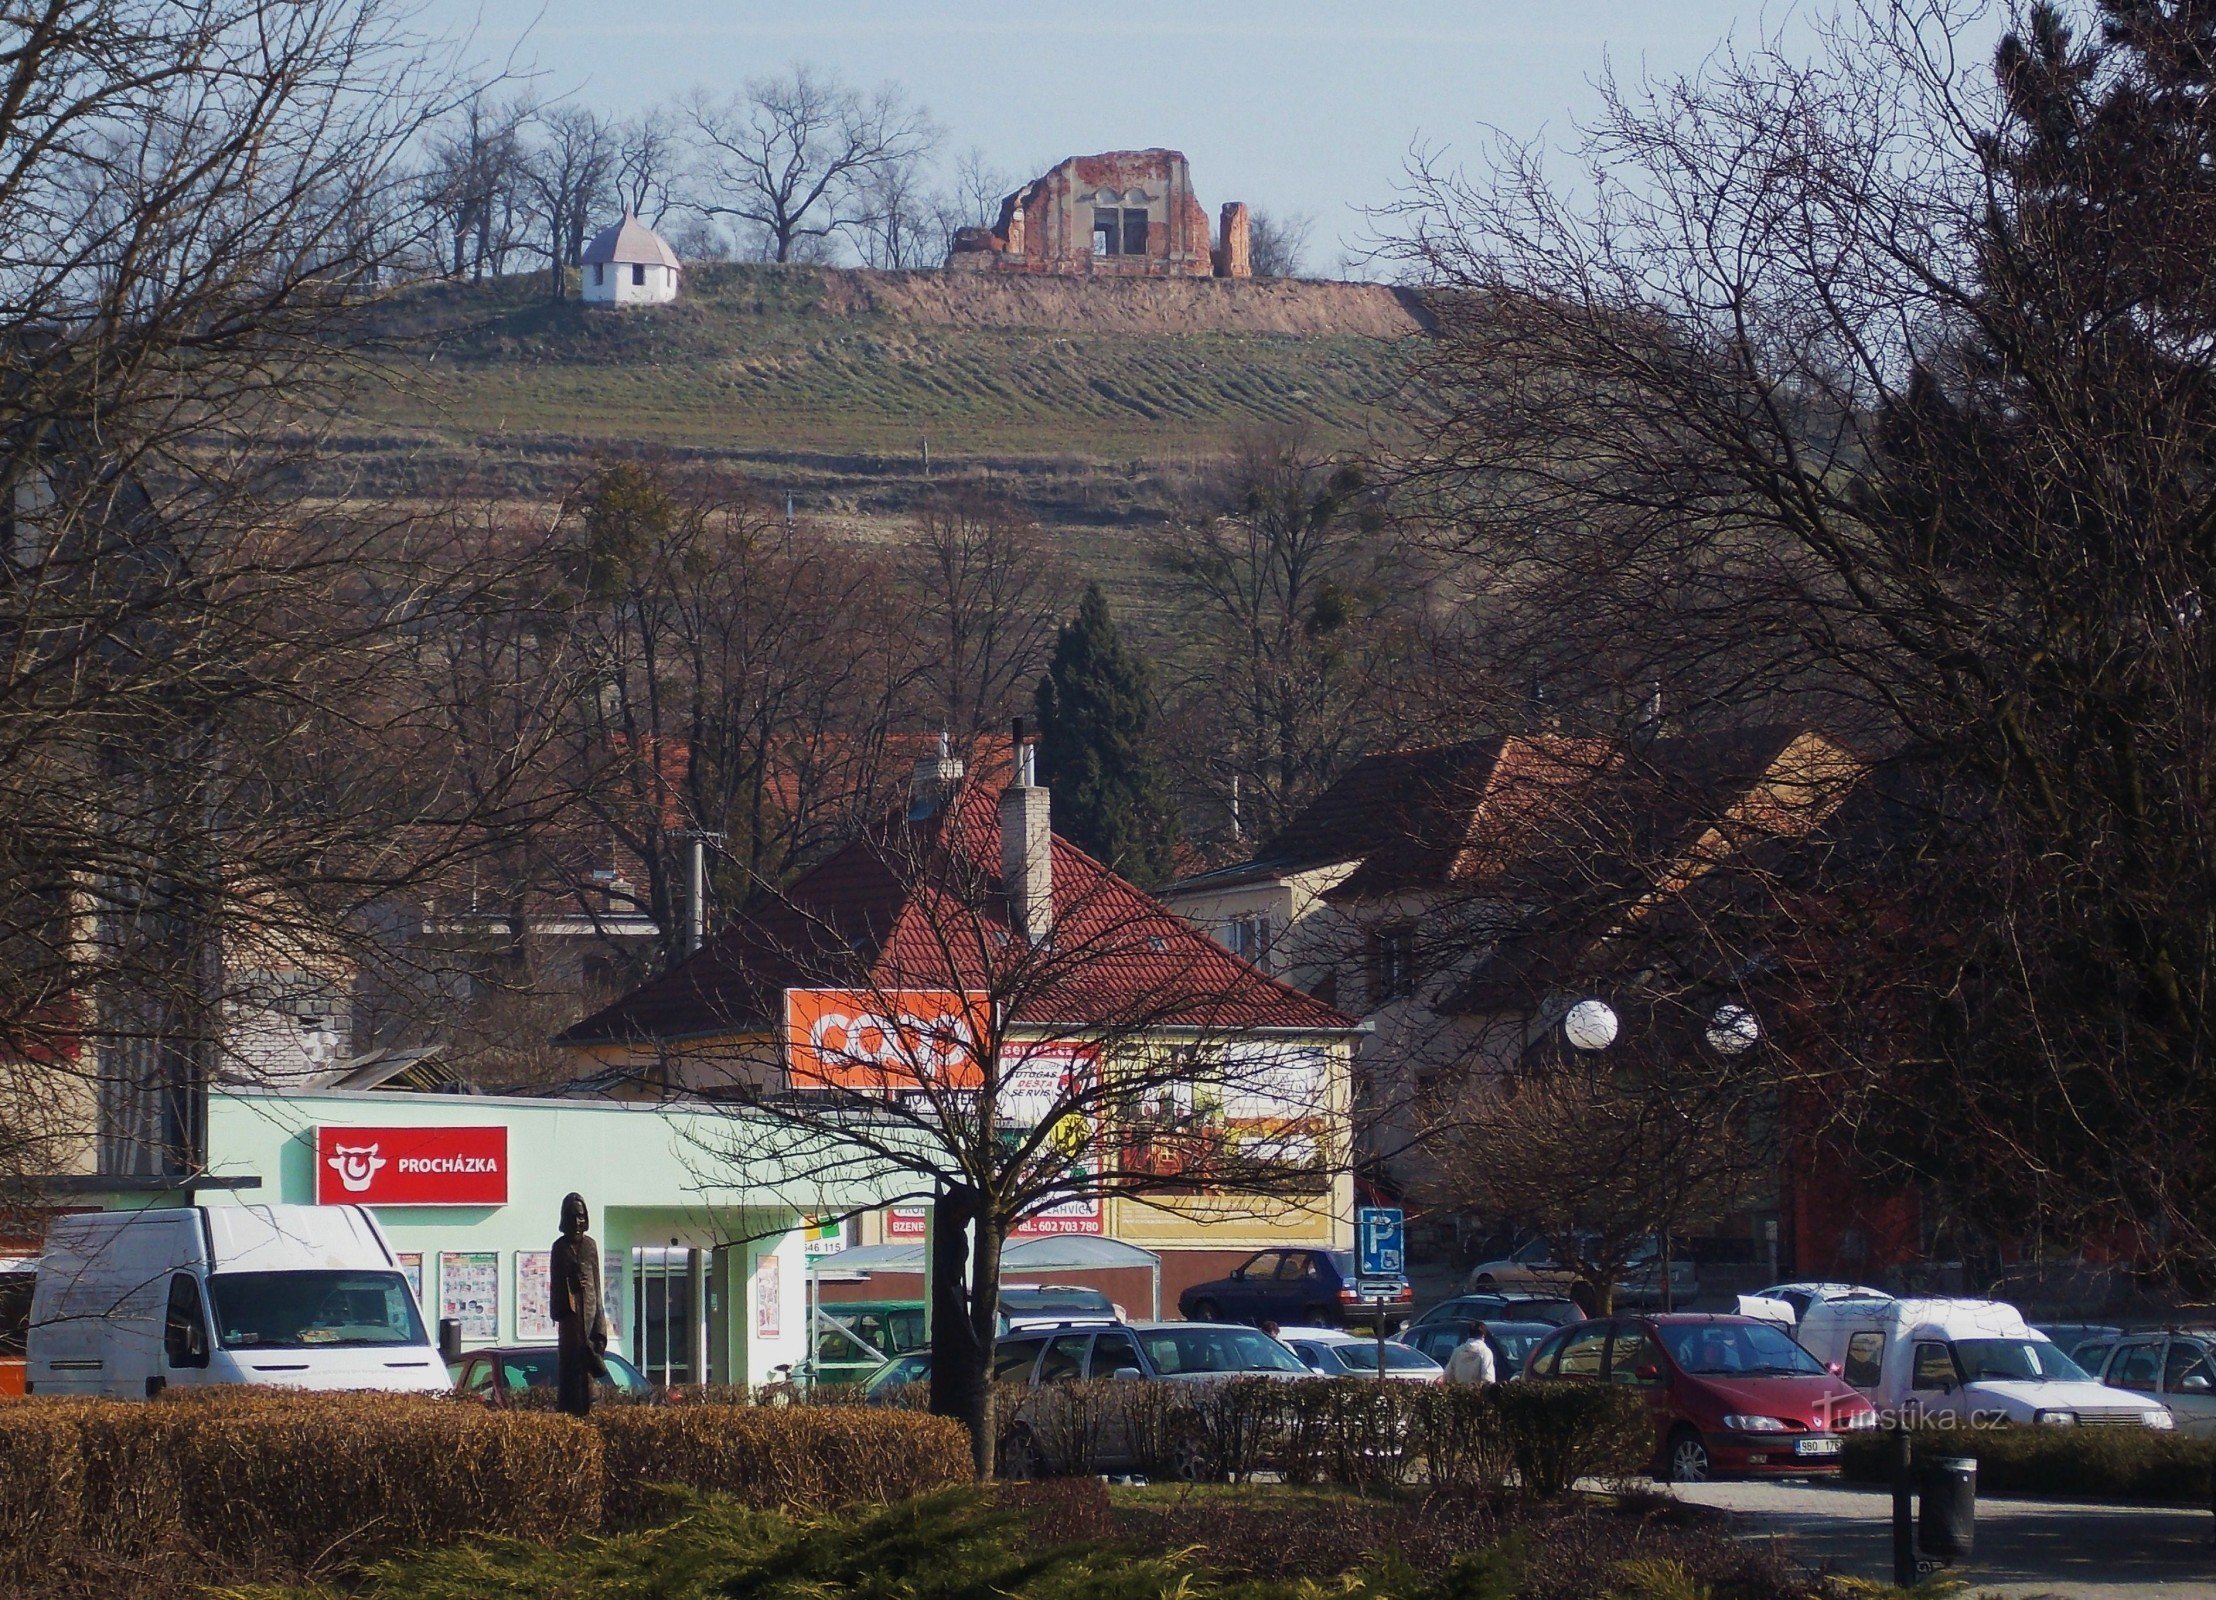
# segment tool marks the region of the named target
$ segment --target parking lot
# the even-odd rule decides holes
[[[2206,1509],[2112,1505],[1987,1496],[1978,1501],[1977,1561],[1962,1572],[1978,1594],[2063,1595],[2082,1600],[2161,1600],[2216,1597],[2216,1546],[2211,1543],[2212,1516]],[[1717,1483],[1673,1486],[1669,1491],[1688,1501],[1733,1513],[1736,1528],[1746,1538],[1787,1538],[1798,1560],[1862,1578],[1891,1579],[1890,1494],[1881,1488],[1846,1485]]]

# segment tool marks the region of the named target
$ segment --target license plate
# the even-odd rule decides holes
[[[1835,1437],[1808,1437],[1796,1441],[1795,1449],[1798,1456],[1835,1456],[1841,1452],[1841,1441]]]

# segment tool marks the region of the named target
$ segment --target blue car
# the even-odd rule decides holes
[[[1373,1326],[1382,1313],[1389,1331],[1404,1324],[1413,1310],[1413,1290],[1405,1279],[1357,1280],[1354,1252],[1309,1248],[1260,1250],[1225,1277],[1188,1287],[1179,1297],[1180,1315],[1191,1321],[1333,1327]]]

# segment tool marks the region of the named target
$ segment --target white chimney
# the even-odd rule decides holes
[[[937,754],[917,760],[911,776],[911,791],[908,820],[917,821],[933,816],[965,773],[965,763],[952,754],[948,735],[942,731],[938,737]]]
[[[1000,800],[1003,887],[1015,931],[1026,943],[1037,945],[1046,941],[1053,918],[1050,791],[1036,783],[1035,749],[1025,742],[1023,721],[1018,718],[1014,725],[1015,775]]]

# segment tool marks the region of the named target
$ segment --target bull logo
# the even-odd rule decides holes
[[[368,1191],[377,1172],[389,1163],[378,1154],[379,1145],[374,1142],[360,1146],[333,1145],[333,1153],[325,1163],[336,1172],[341,1186],[348,1193],[360,1194]]]

